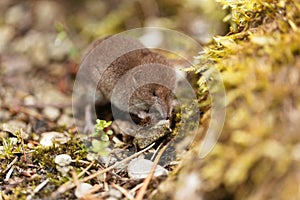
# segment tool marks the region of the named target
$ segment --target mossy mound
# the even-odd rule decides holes
[[[199,159],[198,154],[200,145],[196,145],[183,162],[176,175],[169,178],[161,187],[157,199],[165,198],[180,199],[184,198],[189,199],[226,199],[299,199],[299,183],[300,139],[299,134],[300,110],[300,2],[295,0],[284,1],[276,0],[262,1],[258,0],[244,1],[231,1],[219,0],[230,13],[226,18],[231,20],[230,34],[224,36],[216,37],[213,43],[205,48],[205,52],[199,58],[200,64],[193,69],[197,72],[212,66],[219,69],[226,89],[226,121],[220,139],[210,154],[203,159]],[[204,120],[204,126],[209,120],[208,116]],[[204,91],[202,84],[198,91]]]

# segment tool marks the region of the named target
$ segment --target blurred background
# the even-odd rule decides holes
[[[221,35],[226,33],[227,27],[222,21],[225,15],[224,11],[212,0],[203,0],[199,1],[193,0],[149,0],[145,1],[139,0],[129,0],[125,1],[117,0],[88,0],[84,1],[78,0],[67,1],[51,0],[42,0],[36,1],[24,0],[20,1],[16,0],[1,0],[0,5],[0,52],[1,56],[14,55],[20,64],[30,66],[45,66],[51,63],[73,59],[77,60],[80,53],[88,44],[97,38],[116,33],[126,30],[141,27],[162,27],[180,31],[192,37],[203,44],[208,43],[214,35]],[[27,56],[25,58],[19,55]],[[14,69],[5,69],[9,71]]]

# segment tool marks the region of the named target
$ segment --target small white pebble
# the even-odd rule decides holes
[[[88,192],[93,186],[87,183],[80,183],[76,189],[75,192],[75,196],[79,199],[86,195]]]
[[[138,159],[133,159],[128,165],[127,172],[128,170],[128,176],[132,179],[142,179],[146,178],[149,173],[150,172],[153,165],[153,162],[149,160],[145,159],[137,158]],[[159,165],[158,164],[153,175],[155,177],[163,176],[164,175],[168,175],[168,170]]]
[[[59,117],[60,113],[59,109],[52,107],[47,107],[43,110],[43,114],[49,118],[49,119],[53,121],[57,119]]]
[[[64,178],[65,177],[66,177],[69,171],[70,171],[72,167],[70,166],[62,166],[56,165],[57,172],[58,170]]]
[[[60,166],[65,167],[63,166],[68,166],[72,161],[72,160],[71,156],[70,156],[66,154],[59,154],[61,155],[57,155],[55,158],[55,163]]]
[[[70,156],[66,154],[61,154],[56,156],[54,161],[57,165],[56,164],[56,169],[63,175],[61,176],[66,176],[69,171],[70,171],[71,167],[71,166],[68,165],[70,164],[72,160],[71,156]]]
[[[24,104],[28,106],[33,105],[37,104],[36,103],[36,100],[34,96],[26,96],[24,99]]]
[[[112,188],[109,190],[109,193],[110,197],[114,197],[118,199],[121,199],[122,195],[122,194],[119,190]]]
[[[60,143],[58,144],[63,144],[70,140],[70,138],[65,135],[65,134],[57,132],[46,132],[41,134],[40,144],[45,147],[49,147],[53,146],[53,141],[56,141]]]
[[[68,125],[73,123],[73,118],[64,114],[63,114],[58,118],[57,123],[57,124],[61,126]]]

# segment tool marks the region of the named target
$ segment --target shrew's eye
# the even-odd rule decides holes
[[[153,90],[152,94],[154,95],[152,96],[159,97],[160,95],[160,91],[156,90]]]

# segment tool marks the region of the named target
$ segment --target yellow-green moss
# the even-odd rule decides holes
[[[270,199],[276,197],[276,199],[297,199],[300,190],[291,186],[297,182],[296,176],[299,169],[299,162],[294,158],[296,146],[300,144],[299,130],[300,116],[300,22],[300,2],[295,0],[282,1],[270,0],[233,1],[219,0],[222,5],[230,11],[226,19],[230,19],[231,31],[225,36],[215,37],[213,43],[206,47],[204,51],[198,58],[200,64],[191,69],[200,74],[211,66],[220,70],[226,90],[226,121],[219,141],[211,153],[204,160],[197,159],[197,154],[191,152],[184,161],[179,171],[179,177],[176,181],[171,177],[161,188],[170,183],[170,188],[176,187],[178,191],[186,186],[179,184],[186,180],[180,174],[189,174],[196,171],[203,183],[198,189],[203,192],[198,194],[209,199],[221,199],[225,198],[238,199]],[[199,94],[207,89],[200,78],[199,85]],[[291,192],[288,194],[280,189],[284,187]],[[167,190],[163,192],[167,195],[173,194]],[[209,117],[204,122],[209,123]]]

